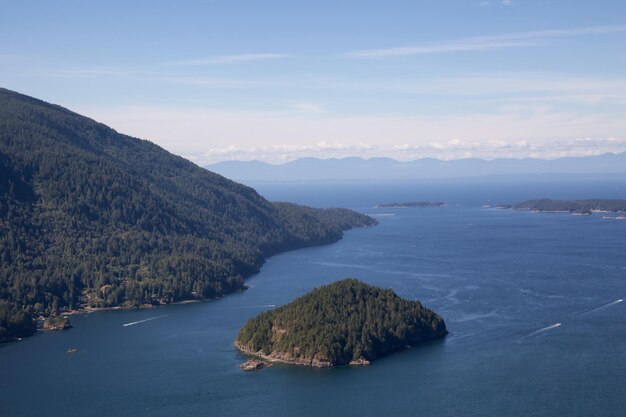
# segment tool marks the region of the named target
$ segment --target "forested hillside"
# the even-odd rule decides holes
[[[250,320],[240,331],[235,344],[246,353],[261,356],[267,359],[312,366],[329,366],[353,363],[362,364],[403,348],[446,335],[447,330],[443,319],[430,309],[424,308],[420,302],[402,299],[391,290],[369,286],[355,279],[346,279],[316,289],[286,305],[264,313]]]
[[[538,199],[536,200],[530,200],[513,205],[514,209],[520,210],[565,212],[569,212],[583,214],[589,214],[594,211],[619,212],[626,212],[626,200],[620,199],[596,199],[574,200],[562,200]]]
[[[272,204],[247,187],[210,172],[149,142],[120,134],[101,124],[60,107],[0,88],[0,301],[0,339],[32,332],[32,327],[10,323],[27,323],[31,316],[81,307],[137,306],[216,297],[243,288],[243,278],[257,271],[267,256],[284,250],[337,241],[349,227],[374,225],[376,220],[348,210],[317,210],[286,203]],[[17,326],[25,331],[6,330]]]

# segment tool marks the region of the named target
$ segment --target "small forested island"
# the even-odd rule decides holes
[[[394,203],[381,204],[374,207],[377,208],[420,208],[441,207],[448,205],[444,202],[439,201],[435,202],[421,201],[416,202]]]
[[[596,199],[574,200],[562,200],[540,199],[530,200],[520,203],[514,204],[513,207],[516,210],[525,210],[541,212],[564,212],[582,215],[589,215],[595,212],[626,212],[626,200],[620,199]]]
[[[0,88],[0,342],[34,334],[38,322],[42,328],[60,329],[68,326],[62,314],[81,309],[147,307],[183,301],[217,298],[245,288],[244,278],[258,271],[267,257],[286,250],[335,242],[350,228],[378,224],[373,218],[345,209],[315,209],[294,204],[269,202],[252,189],[204,169],[149,142],[121,134],[102,124],[58,106],[8,90]]]
[[[345,279],[315,289],[290,303],[279,308],[265,312],[247,322],[236,337],[235,345],[242,353],[274,362],[280,362],[319,367],[325,367],[350,364],[363,365],[388,354],[427,341],[445,336],[447,332],[444,321],[440,316],[417,301],[402,299],[391,290],[371,286],[355,279]]]

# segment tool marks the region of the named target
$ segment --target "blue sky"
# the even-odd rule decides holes
[[[525,0],[453,1],[442,0],[382,1],[126,1],[89,2],[81,1],[0,1],[0,85],[62,105],[103,122],[124,133],[149,139],[202,165],[224,159],[259,159],[277,163],[299,157],[390,156],[398,159],[483,157],[554,157],[626,151],[626,1]]]

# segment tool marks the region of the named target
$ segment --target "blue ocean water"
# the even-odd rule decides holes
[[[110,311],[74,317],[70,331],[45,333],[0,347],[0,416],[160,416],[183,415],[230,416],[382,416],[624,416],[626,402],[626,303],[617,301],[626,297],[626,221],[602,219],[601,215],[583,217],[564,214],[534,213],[482,208],[481,204],[511,202],[533,197],[626,197],[623,183],[587,185],[476,185],[437,187],[409,185],[262,185],[257,188],[269,198],[326,206],[348,206],[379,216],[380,226],[350,231],[337,244],[294,251],[270,258],[259,273],[247,281],[251,289],[215,301],[169,306],[147,311]],[[366,367],[340,367],[332,369],[312,369],[280,365],[255,373],[244,373],[237,367],[243,360],[231,344],[237,332],[248,318],[292,299],[315,287],[345,277],[356,277],[371,284],[392,288],[401,296],[419,300],[443,315],[451,334],[443,340],[388,356]],[[371,206],[388,201],[447,200],[449,207],[422,209],[375,209]],[[65,354],[69,347],[79,349],[75,354]]]

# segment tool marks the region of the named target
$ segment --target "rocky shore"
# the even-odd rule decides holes
[[[245,354],[251,356],[262,359],[269,362],[273,362],[291,364],[321,368],[334,366],[331,362],[317,359],[315,358],[312,359],[296,358],[289,356],[291,355],[275,352],[269,354],[265,354],[261,351],[255,352],[235,340],[235,347]]]
[[[239,367],[244,371],[250,372],[251,371],[255,371],[269,367],[273,366],[272,365],[271,363],[266,362],[256,359],[251,359],[239,365],[241,366]]]

